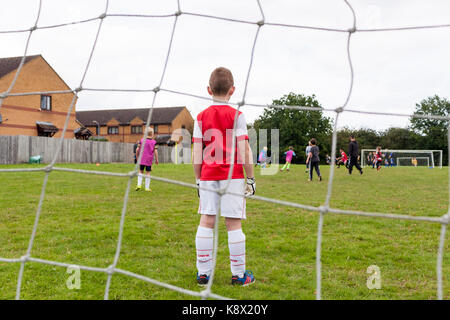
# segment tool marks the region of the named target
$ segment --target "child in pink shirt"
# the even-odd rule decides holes
[[[148,134],[147,138],[144,142],[144,138],[140,139],[139,145],[136,151],[136,156],[138,160],[141,151],[143,152],[142,157],[140,161],[140,168],[138,178],[137,186],[135,190],[137,191],[141,190],[142,182],[144,175],[144,168],[146,172],[145,179],[145,191],[151,192],[150,186],[151,178],[151,167],[154,160],[157,165],[158,163],[158,154],[156,145],[156,141],[153,139],[154,135],[154,132],[152,128],[148,128]]]
[[[286,155],[286,162],[284,166],[282,167],[281,171],[284,171],[284,169],[287,169],[288,172],[289,170],[293,155],[294,156],[296,156],[295,151],[294,153],[293,148],[294,147],[290,146],[288,152],[287,150],[284,154]]]

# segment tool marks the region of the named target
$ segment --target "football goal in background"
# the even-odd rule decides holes
[[[147,127],[151,122],[157,94],[163,92],[187,96],[195,96],[191,93],[168,88],[165,81],[166,70],[170,62],[172,43],[179,28],[177,22],[188,17],[195,17],[199,19],[212,19],[254,26],[254,36],[250,51],[246,56],[248,67],[243,96],[237,101],[230,101],[230,105],[237,107],[236,116],[242,107],[249,106],[265,108],[286,108],[286,106],[251,103],[251,97],[246,97],[248,84],[253,65],[253,57],[259,53],[256,45],[259,40],[258,36],[262,27],[266,29],[277,27],[305,29],[344,35],[342,45],[347,53],[347,62],[349,69],[349,86],[345,102],[336,108],[317,108],[305,106],[289,106],[289,108],[301,111],[328,111],[334,113],[334,126],[332,138],[332,154],[336,154],[337,144],[337,131],[339,120],[343,113],[359,113],[430,119],[449,121],[449,116],[429,114],[405,114],[363,111],[349,108],[349,103],[352,93],[354,74],[351,52],[352,37],[356,33],[360,35],[369,32],[380,32],[450,27],[450,25],[438,25],[372,29],[364,29],[357,26],[355,12],[349,1],[343,1],[353,17],[353,21],[349,21],[349,27],[341,29],[275,23],[266,19],[263,7],[259,0],[256,4],[260,20],[239,20],[184,11],[183,1],[177,1],[177,10],[170,14],[159,15],[113,14],[109,13],[109,1],[105,1],[105,10],[97,17],[83,21],[71,21],[55,26],[39,25],[42,0],[39,3],[39,9],[35,23],[21,30],[0,31],[3,33],[23,32],[28,34],[22,60],[13,80],[8,89],[0,94],[0,109],[5,98],[17,96],[67,93],[67,90],[48,92],[12,92],[27,55],[28,45],[33,34],[43,29],[58,28],[63,26],[97,21],[97,32],[79,84],[75,89],[68,91],[76,94],[69,108],[58,148],[51,163],[45,167],[27,168],[1,168],[0,172],[45,172],[34,222],[26,252],[17,252],[17,256],[12,258],[0,257],[0,262],[19,264],[16,291],[16,299],[20,299],[24,270],[28,268],[30,263],[38,263],[67,268],[74,265],[69,262],[45,260],[35,256],[34,244],[47,191],[47,182],[55,177],[53,171],[97,175],[101,177],[110,176],[123,177],[127,186],[124,195],[119,227],[117,233],[116,251],[109,267],[102,267],[83,265],[75,265],[80,269],[92,272],[101,272],[107,275],[104,294],[104,298],[108,300],[113,276],[121,275],[133,278],[188,295],[205,299],[209,298],[226,299],[212,291],[218,246],[218,218],[214,227],[213,270],[206,289],[200,292],[179,287],[119,268],[118,263],[121,253],[125,221],[129,210],[127,208],[131,183],[138,173],[138,163],[130,173],[121,173],[67,168],[55,165],[59,151],[62,147],[70,116],[78,96],[87,91],[130,92],[153,92],[152,104],[146,121]],[[130,19],[139,18],[156,19],[171,19],[173,27],[168,38],[169,42],[165,59],[160,62],[163,66],[160,80],[147,89],[111,88],[85,88],[84,83],[105,19],[113,23],[115,16]],[[332,215],[343,215],[364,217],[372,219],[388,219],[434,223],[440,225],[440,233],[436,253],[436,297],[443,300],[444,294],[442,269],[447,225],[450,221],[449,211],[444,207],[441,216],[435,217],[401,214],[350,210],[334,207],[331,201],[333,191],[335,166],[330,166],[326,197],[319,207],[256,195],[251,199],[316,213],[318,217],[315,261],[316,299],[322,299],[322,256],[328,252],[322,252],[324,220]],[[200,188],[194,184],[152,175],[152,179],[162,182],[194,189]],[[423,156],[428,154],[434,159],[434,151],[414,151],[415,156]],[[228,192],[226,188],[218,191],[205,188],[205,190],[217,192],[221,198]],[[234,129],[233,135],[232,156],[236,149]],[[363,149],[361,162],[364,166],[367,155]],[[442,167],[442,151],[440,151],[439,167]],[[231,179],[233,168],[232,164],[227,181]],[[410,157],[400,151],[396,156]],[[196,97],[210,101],[210,97]]]
[[[442,169],[443,155],[442,150],[400,150],[382,149],[381,152],[383,155],[383,165],[385,164],[385,160],[387,160],[389,164],[396,166],[427,166],[433,168],[437,167]],[[371,160],[370,154],[376,153],[376,149],[361,149],[361,167],[372,165]],[[416,164],[415,159],[417,162]]]

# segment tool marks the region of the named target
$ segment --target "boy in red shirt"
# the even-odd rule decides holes
[[[214,228],[216,216],[220,212],[225,218],[225,222],[228,232],[228,242],[233,285],[247,285],[253,283],[255,279],[251,271],[245,270],[245,236],[242,230],[241,220],[246,218],[246,200],[242,195],[253,195],[255,191],[255,182],[252,163],[252,155],[248,140],[247,127],[244,114],[226,104],[235,90],[233,76],[227,68],[217,68],[212,72],[207,90],[212,97],[215,103],[203,111],[197,116],[194,126],[193,140],[194,146],[194,169],[197,185],[201,188],[217,190],[223,189],[228,185],[226,192],[241,194],[241,196],[226,193],[222,195],[208,190],[199,190],[200,203],[198,212],[201,216],[196,236],[197,264],[197,281],[199,285],[207,285],[212,269],[212,255],[214,240]],[[233,127],[235,131],[235,149],[233,170],[230,181],[227,181],[232,162]],[[236,113],[238,111],[238,117],[234,128]],[[248,179],[244,180],[244,169]]]
[[[340,165],[343,164],[347,167],[348,167],[348,157],[346,153],[345,153],[343,149],[340,149],[341,157],[338,158],[337,161],[338,168],[340,168]]]

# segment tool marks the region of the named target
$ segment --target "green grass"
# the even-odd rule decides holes
[[[436,299],[436,264],[440,224],[327,214],[324,219],[322,253],[322,299]],[[226,229],[221,218],[217,270],[212,292],[236,299],[315,299],[315,256],[318,213],[252,200],[247,200],[247,219],[243,223],[247,249],[247,267],[254,272],[257,283],[244,289],[230,286],[230,272]],[[49,176],[46,195],[32,252],[32,257],[95,267],[107,267],[112,263],[118,236],[119,224],[127,178],[52,171]],[[197,292],[203,290],[195,283],[195,235],[199,219],[197,190],[152,180],[152,193],[134,192],[134,179],[128,203],[121,254],[117,267]],[[448,209],[448,169],[408,168],[383,169],[378,173],[367,167],[363,176],[356,174],[349,176],[342,167],[336,170],[331,205],[336,208],[435,217],[445,214]],[[19,258],[26,253],[44,177],[44,172],[0,172],[0,258]],[[30,262],[25,265],[21,299],[102,299],[107,276],[103,273],[81,271],[81,289],[69,290],[65,284],[69,276],[65,268]],[[329,167],[321,165],[324,181],[307,182],[304,166],[293,165],[290,172],[262,176],[258,169],[256,173],[258,195],[315,206],[323,205],[326,196]],[[191,297],[122,275],[113,274],[109,299],[196,299]],[[0,263],[0,299],[14,299],[20,264]],[[194,182],[192,166],[187,165],[159,165],[154,168],[154,175],[189,182]],[[134,167],[126,164],[79,165],[64,165],[57,166],[127,173]],[[382,289],[369,290],[366,285],[368,275],[366,271],[369,265],[377,265],[381,269]],[[450,298],[448,239],[447,231],[443,267],[445,300]],[[36,167],[40,165],[17,165],[0,168]]]

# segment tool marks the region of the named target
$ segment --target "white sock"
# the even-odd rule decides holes
[[[145,177],[145,188],[148,189],[150,188],[150,184],[151,178],[149,175]]]
[[[230,257],[230,264],[232,275],[237,275],[241,278],[243,277],[245,270],[245,235],[242,231],[242,228],[237,230],[229,231],[228,234],[228,242]]]
[[[212,256],[214,241],[214,234],[213,229],[203,227],[199,226],[197,231],[196,238],[197,262],[198,275],[205,274],[209,276],[212,270]]]
[[[137,186],[140,187],[141,187],[143,178],[143,175],[139,173],[138,175],[138,179]]]

